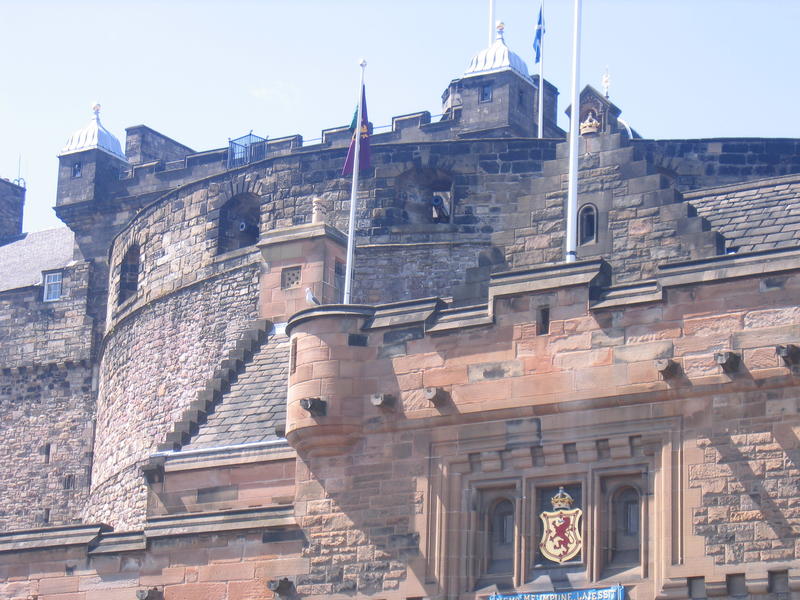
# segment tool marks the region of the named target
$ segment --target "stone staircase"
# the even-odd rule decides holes
[[[175,423],[171,432],[167,434],[165,441],[156,447],[159,452],[180,450],[198,430],[198,426],[204,422],[207,416],[222,399],[225,394],[243,371],[245,367],[267,339],[273,323],[266,319],[258,319],[251,322],[241,334],[234,346],[227,354],[206,384],[202,391],[198,392],[197,399],[191,402],[184,412],[180,420]]]

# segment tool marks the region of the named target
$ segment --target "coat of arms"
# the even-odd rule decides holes
[[[539,514],[543,527],[539,547],[543,556],[552,561],[559,563],[563,563],[573,558],[579,554],[582,548],[582,538],[580,532],[580,521],[583,511],[579,508],[571,509],[573,498],[560,486],[558,493],[551,498],[553,511],[544,511]]]

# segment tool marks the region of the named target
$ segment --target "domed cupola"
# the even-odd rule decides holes
[[[127,162],[126,156],[123,151],[119,140],[101,124],[99,115],[100,109],[100,104],[96,103],[92,106],[94,116],[85,127],[73,133],[65,146],[58,155],[62,156],[93,149],[99,149],[117,158]]]
[[[463,77],[467,77],[509,70],[526,79],[530,79],[526,65],[522,58],[507,47],[503,38],[504,26],[503,22],[498,22],[496,28],[496,38],[490,47],[484,49],[473,57]]]

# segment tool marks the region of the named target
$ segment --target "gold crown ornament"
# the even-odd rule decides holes
[[[551,499],[553,509],[570,509],[574,501],[572,497],[566,492],[565,493],[564,489],[562,485],[559,489],[558,493],[554,495]]]

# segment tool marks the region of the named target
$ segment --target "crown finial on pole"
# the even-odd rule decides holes
[[[96,101],[92,103],[91,111],[92,110],[93,112],[96,120],[99,120],[99,115],[101,108],[101,106],[99,102]]]
[[[602,86],[604,91],[604,95],[607,100],[609,97],[610,79],[610,75],[608,66],[606,66],[605,71],[602,77]]]
[[[503,22],[501,21],[497,21],[495,29],[496,29],[496,39],[499,40],[504,40],[503,36],[505,27]]]

